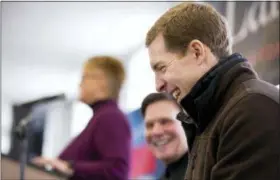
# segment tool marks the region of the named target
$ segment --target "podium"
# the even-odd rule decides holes
[[[64,175],[54,171],[48,171],[43,168],[37,166],[32,164],[27,164],[25,170],[25,179],[28,180],[37,180],[41,179],[50,180],[67,180],[67,177]],[[7,156],[8,155],[1,154],[1,170],[0,174],[1,176],[1,180],[19,180],[20,178],[20,162],[13,159]]]

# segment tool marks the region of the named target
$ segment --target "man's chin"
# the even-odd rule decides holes
[[[165,154],[167,155],[164,155],[160,157],[157,158],[159,159],[167,164],[173,163],[175,161],[174,158],[175,155],[167,154],[169,155]]]
[[[156,154],[158,158],[163,159],[168,159],[173,156],[172,155],[169,151],[168,153],[168,150],[165,150],[165,152],[163,152],[159,150],[158,151]]]

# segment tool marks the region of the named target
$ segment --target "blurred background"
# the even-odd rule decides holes
[[[126,68],[127,78],[121,94],[120,103],[121,108],[128,116],[133,134],[132,165],[131,178],[137,179],[158,177],[164,168],[163,164],[155,159],[147,148],[143,134],[143,121],[139,109],[142,100],[149,93],[155,91],[154,76],[150,69],[147,51],[144,44],[146,33],[156,20],[169,8],[178,4],[178,2],[46,2],[1,2],[1,104],[1,153],[19,159],[19,143],[12,133],[17,123],[28,115],[32,118],[32,127],[34,135],[29,141],[29,157],[40,155],[48,157],[56,157],[65,145],[84,128],[92,114],[91,110],[85,105],[77,101],[78,89],[82,64],[90,57],[96,55],[112,55],[122,60]],[[279,2],[210,2],[228,19],[234,39],[234,52],[239,52],[249,59],[259,74],[261,78],[275,85],[279,85]]]

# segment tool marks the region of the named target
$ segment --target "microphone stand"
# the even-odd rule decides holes
[[[31,120],[32,119],[28,117],[26,118],[25,118],[21,121],[20,122],[17,126],[15,130],[15,133],[17,137],[20,141],[21,148],[20,165],[20,180],[24,180],[25,176],[25,167],[27,163],[28,147],[28,124]]]

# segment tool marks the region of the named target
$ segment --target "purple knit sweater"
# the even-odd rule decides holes
[[[118,107],[117,103],[112,100],[106,100],[104,101],[99,101],[91,106],[94,111],[94,115],[85,128],[66,148],[60,155],[59,158],[63,160],[72,161],[73,163],[74,174],[70,179],[72,180],[127,180],[129,174],[130,156],[131,134],[128,122],[125,116]]]

